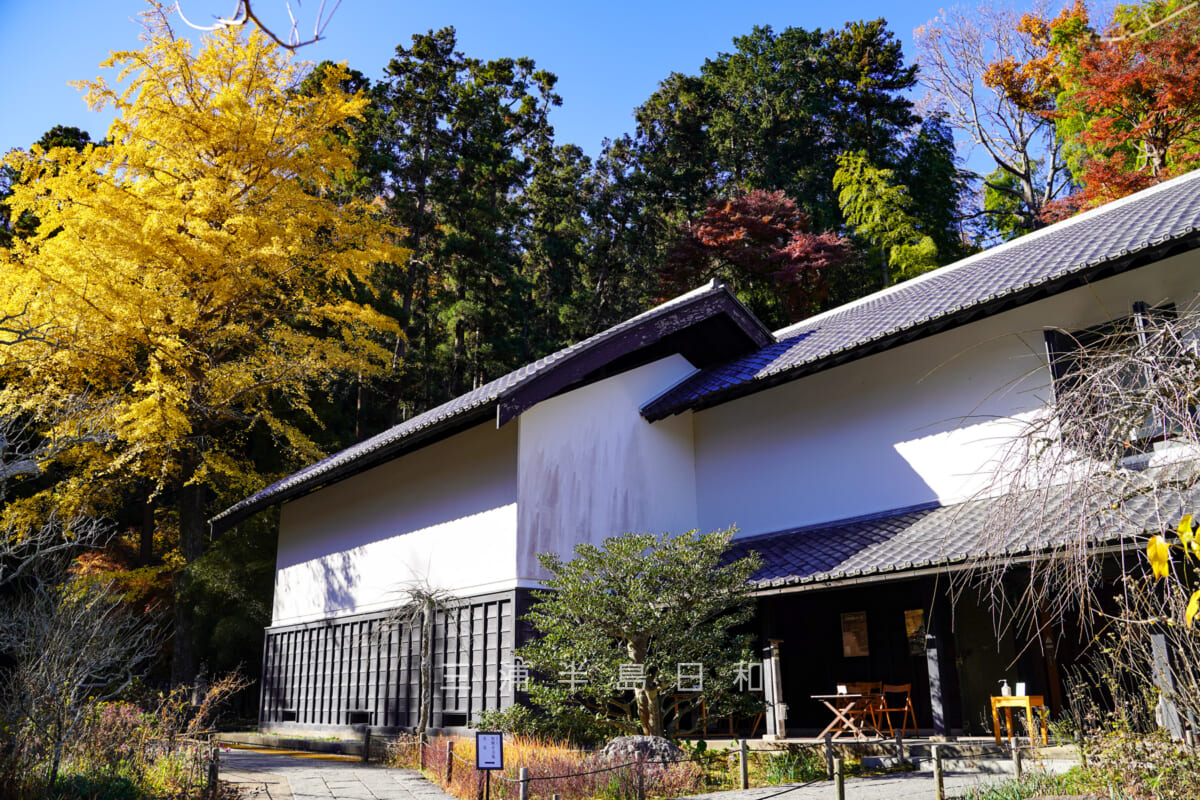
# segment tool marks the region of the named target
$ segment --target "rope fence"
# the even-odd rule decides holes
[[[470,739],[431,741],[426,735],[393,741],[387,748],[389,758],[433,772],[448,793],[477,800],[531,800],[531,787],[536,784],[550,787],[539,792],[539,796],[554,799],[601,795],[622,800],[645,800],[649,791],[660,796],[683,796],[699,792],[749,788],[748,770],[751,759],[757,759],[761,789],[780,784],[780,790],[759,796],[755,800],[772,800],[801,788],[830,783],[833,797],[845,798],[846,762],[838,756],[830,735],[823,742],[789,743],[781,747],[749,748],[746,739],[738,740],[736,747],[690,753],[680,757],[645,757],[613,764],[579,764],[579,768],[534,774],[531,766],[507,766],[502,770],[476,770],[474,761],[455,748],[456,743],[474,747]],[[898,764],[933,763],[929,797],[941,800],[945,797],[941,745],[932,745],[930,755],[916,756],[906,751],[903,736],[896,736],[895,755]],[[572,748],[539,748],[536,742],[527,745],[515,744],[513,761],[534,763],[539,756],[550,755],[549,761],[571,755],[598,756],[601,751]],[[690,764],[699,768],[699,772],[671,775],[673,767]],[[1020,753],[1013,756],[1017,776],[1021,774]],[[710,772],[719,770],[722,776],[713,786]],[[613,775],[606,783],[595,783],[597,775]],[[783,762],[783,771],[777,770],[771,775],[771,767]],[[730,786],[731,773],[741,778]],[[492,795],[493,776],[499,790]],[[408,759],[395,758],[407,750]],[[820,769],[820,777],[812,775],[814,768]],[[554,782],[565,782],[566,786],[554,786]]]
[[[557,748],[523,753],[521,744],[506,753],[504,770],[476,770],[468,748],[474,748],[470,740],[449,740],[434,742],[422,736],[396,742],[388,748],[398,762],[433,772],[445,790],[466,797],[529,800],[534,784],[545,787],[537,796],[553,798],[603,794],[623,800],[644,800],[647,793],[674,796],[725,789],[749,788],[748,771],[752,758],[757,765],[755,785],[763,786],[763,775],[774,763],[788,764],[781,776],[766,779],[766,786],[785,782],[787,787],[758,799],[765,800],[830,779],[832,775],[813,776],[822,744],[789,744],[785,747],[749,749],[744,739],[735,748],[695,752],[673,757],[647,756],[617,763],[567,764],[561,761],[572,756],[598,756],[600,751],[575,748]],[[695,770],[676,771],[687,765],[695,766]],[[539,756],[550,762],[538,764]]]

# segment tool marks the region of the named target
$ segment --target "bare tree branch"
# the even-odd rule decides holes
[[[403,603],[387,617],[387,624],[417,629],[420,634],[420,700],[418,720],[414,733],[422,735],[429,727],[432,708],[433,686],[433,655],[436,617],[438,613],[448,613],[458,605],[458,600],[452,592],[431,584],[427,577],[414,577],[401,585],[399,592]]]
[[[1169,22],[1182,15],[1195,10],[1200,7],[1200,3],[1194,2],[1182,6],[1161,19],[1148,24],[1145,28],[1123,33],[1099,37],[1099,41],[1103,43],[1111,43],[1123,41],[1141,36]]]
[[[20,593],[8,593],[0,601],[0,649],[14,664],[0,683],[0,716],[8,730],[18,731],[24,747],[35,750],[30,762],[47,764],[46,787],[52,790],[68,744],[83,723],[92,704],[117,697],[146,671],[161,649],[163,637],[152,617],[133,613],[108,586],[87,586],[61,572],[56,580],[26,582]]]
[[[217,17],[214,23],[206,26],[194,23],[185,16],[180,2],[176,2],[175,9],[180,18],[191,28],[202,31],[212,31],[230,27],[239,27],[251,23],[256,26],[269,38],[281,47],[293,51],[324,39],[324,32],[340,4],[341,0],[336,0],[327,15],[325,9],[325,0],[321,2],[315,21],[311,37],[302,40],[299,31],[299,22],[293,12],[290,0],[285,5],[291,25],[285,42],[268,24],[264,23],[252,7],[251,0],[238,0],[233,14],[228,17]],[[296,5],[300,7],[300,0],[296,0]]]
[[[1026,562],[1028,570],[1017,606],[1027,623],[1040,617],[1077,616],[1084,625],[1097,619],[1102,571],[1117,569],[1121,575],[1121,603],[1148,615],[1145,546],[1150,537],[1174,531],[1184,515],[1200,509],[1200,318],[1190,309],[1179,315],[1145,309],[1102,328],[1073,333],[1057,331],[1063,349],[1038,371],[1055,373],[1048,403],[1040,412],[1012,422],[1018,430],[999,459],[1002,467],[985,493],[995,498],[995,510],[972,578],[997,604],[1011,602],[1004,579],[1012,573],[1017,559],[996,557],[1016,535],[1045,532],[1036,552]],[[1113,616],[1109,611],[1106,620],[1130,634],[1132,613]],[[1161,611],[1139,619],[1152,621],[1170,613],[1160,600]],[[1181,606],[1174,618],[1175,627],[1185,628]],[[1185,559],[1198,554],[1179,551]]]
[[[915,31],[921,82],[929,91],[922,104],[943,109],[951,125],[965,137],[968,149],[982,146],[999,170],[1012,178],[1014,186],[989,184],[990,188],[1018,199],[1017,215],[1026,231],[1039,227],[1042,209],[1071,185],[1055,137],[1053,121],[1048,117],[1018,106],[999,88],[986,85],[984,79],[990,64],[1010,58],[1022,64],[1034,55],[1029,42],[1019,32],[1017,12],[990,0],[985,0],[975,9],[953,9]]]

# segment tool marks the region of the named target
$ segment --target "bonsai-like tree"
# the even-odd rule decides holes
[[[733,529],[703,534],[694,531],[679,535],[629,534],[604,540],[602,547],[580,543],[569,562],[552,553],[538,556],[550,576],[527,619],[533,623],[538,637],[516,653],[537,678],[529,687],[534,706],[583,728],[601,726],[629,733],[663,736],[684,734],[703,726],[707,718],[748,711],[760,702],[752,691],[761,681],[761,665],[751,664],[750,636],[737,632],[752,616],[749,579],[760,563],[755,555],[734,560],[728,556]]]

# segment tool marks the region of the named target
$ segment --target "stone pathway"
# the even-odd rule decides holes
[[[393,769],[361,763],[357,758],[286,751],[236,749],[221,753],[221,779],[236,785],[250,800],[456,800],[413,770]],[[850,778],[846,781],[846,800],[931,800],[935,797],[931,772],[914,772],[890,775]],[[835,796],[832,783],[823,782],[810,785],[786,785],[692,796],[683,800],[829,800]],[[969,788],[1006,779],[1005,774],[946,774],[945,783],[947,797],[960,797]]]
[[[935,791],[932,774],[927,771],[886,775],[847,778],[845,785],[846,800],[935,800]],[[784,785],[745,790],[738,790],[691,796],[683,800],[790,800],[834,800],[835,792],[832,782],[827,781],[808,785]],[[1011,775],[973,774],[946,774],[943,779],[947,798],[961,797],[968,789],[1004,780]]]
[[[276,751],[234,749],[221,753],[221,779],[237,786],[246,798],[254,800],[456,800],[412,770],[392,769],[363,763],[357,758],[321,755],[291,751]]]

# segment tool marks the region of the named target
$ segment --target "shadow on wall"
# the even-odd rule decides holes
[[[361,575],[358,562],[353,553],[343,551],[277,571],[274,597],[273,624],[288,624],[297,620],[346,612],[355,609],[361,584]]]
[[[426,530],[517,503],[517,425],[509,425],[499,430],[485,424],[383,464],[282,506],[278,562],[280,568],[292,567],[340,551],[347,551],[408,533]]]
[[[357,566],[358,560],[350,552],[344,551],[317,560],[318,586],[324,586],[324,610],[326,614],[353,609],[356,604],[356,591],[360,584],[360,574]]]

